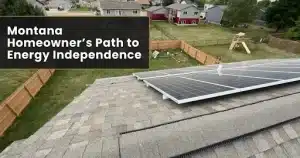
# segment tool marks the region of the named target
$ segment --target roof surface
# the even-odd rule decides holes
[[[105,9],[141,9],[140,3],[139,5],[137,2],[124,2],[116,1],[112,1],[102,0],[104,1],[100,1],[100,8]]]
[[[140,4],[149,5],[150,4],[149,0],[136,0],[136,2]]]
[[[225,5],[215,5],[215,6],[208,8],[208,10],[218,7],[223,10],[224,10],[229,6]]]
[[[172,4],[166,7],[167,8],[175,9],[176,10],[180,10],[190,7],[196,7],[194,5],[190,4],[183,4],[176,3]]]
[[[152,7],[145,9],[150,12],[151,12],[164,8],[163,6],[150,6]]]
[[[254,91],[180,105],[168,100],[163,100],[161,94],[147,87],[132,76],[121,76],[123,77],[106,78],[97,80],[47,123],[27,139],[14,142],[0,154],[0,158],[21,157],[43,157],[47,158],[78,157],[88,158],[99,157],[136,157],[153,157],[176,156],[184,154],[188,157],[197,157],[201,156],[221,158],[226,157],[233,158],[238,157],[263,156],[272,158],[281,157],[300,157],[300,119],[290,120],[299,117],[300,99],[300,83],[290,84]],[[186,154],[192,150],[196,150],[193,154]],[[269,127],[278,123],[277,126]],[[264,129],[263,132],[257,129]]]

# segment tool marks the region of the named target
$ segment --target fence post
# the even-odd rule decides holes
[[[41,78],[41,77],[38,72],[39,72],[39,70],[36,72],[37,76],[43,85],[45,84]]]
[[[24,83],[23,87],[25,90],[30,96],[32,99],[34,97],[30,92]]]
[[[207,58],[207,54],[205,57],[204,64],[205,66],[206,64]]]
[[[4,106],[5,106],[16,116],[18,116],[18,114],[5,102],[4,101]]]
[[[51,69],[48,69],[49,73],[50,71],[51,77],[53,74],[52,72]]]

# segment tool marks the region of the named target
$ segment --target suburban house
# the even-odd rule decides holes
[[[227,7],[226,5],[216,5],[212,7],[208,9],[207,8],[205,19],[207,20],[205,20],[206,22],[220,25],[223,18],[224,12]]]
[[[196,25],[199,23],[200,17],[200,12],[197,7],[192,4],[185,4],[175,3],[166,7],[167,10],[166,17],[167,18],[169,22],[174,23],[178,25]]]
[[[150,5],[150,4],[149,0],[135,0],[135,2],[136,2],[141,5],[141,6],[145,8],[145,7],[149,7]]]
[[[147,14],[147,16],[152,20],[165,20],[167,19],[165,15],[166,15],[167,11],[167,9],[162,6],[153,6],[151,7],[147,9],[146,8]]]
[[[109,1],[103,0],[105,1],[100,1],[99,10],[98,8],[99,12],[98,15],[103,16],[140,16],[141,9],[141,5],[136,2],[132,2],[114,1]]]
[[[205,19],[207,10],[215,5],[213,4],[204,4],[203,10],[200,12],[200,17],[201,19]]]

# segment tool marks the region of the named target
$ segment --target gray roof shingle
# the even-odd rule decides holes
[[[112,1],[102,0],[104,1],[100,1],[100,8],[105,9],[125,9],[123,10],[130,9],[137,9],[137,10],[141,9],[141,5],[136,2],[124,2],[116,1]]]
[[[214,6],[209,8],[208,10],[218,7],[223,10],[227,9],[228,6],[226,5],[216,5]]]
[[[146,11],[152,12],[163,8],[165,7],[161,6],[153,6],[151,7],[146,9]]]
[[[172,4],[166,7],[167,8],[178,10],[180,10],[190,7],[196,7],[194,5],[190,4],[183,4],[175,3],[173,4]]]

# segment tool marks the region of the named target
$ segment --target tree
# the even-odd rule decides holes
[[[194,3],[199,7],[204,7],[205,1],[206,0],[193,0]]]
[[[236,26],[240,24],[245,23],[252,22],[256,16],[257,11],[257,7],[256,4],[257,4],[256,0],[231,0],[228,2],[228,6],[224,13],[224,18],[228,23],[228,24],[232,26]]]
[[[294,40],[300,40],[300,15],[298,19],[295,23],[297,24],[293,27],[291,28],[290,28],[286,34],[286,37],[291,39]]]
[[[167,6],[173,4],[173,0],[163,0],[163,6]]]
[[[259,1],[257,4],[258,7],[261,8],[266,8],[270,6],[271,2],[270,0],[261,0],[263,1]]]
[[[227,5],[229,1],[230,0],[210,0],[209,3],[217,5]]]
[[[298,17],[300,14],[300,1],[298,0],[280,0],[273,2],[266,12],[266,20],[267,24],[271,27],[275,27],[277,32],[281,29],[283,29],[295,26],[295,22]]]
[[[43,16],[44,14],[43,10],[42,9],[37,7],[38,6],[32,6],[34,5],[30,4],[25,0],[3,0],[0,6],[0,15],[5,16],[28,16],[32,15],[37,16]]]

